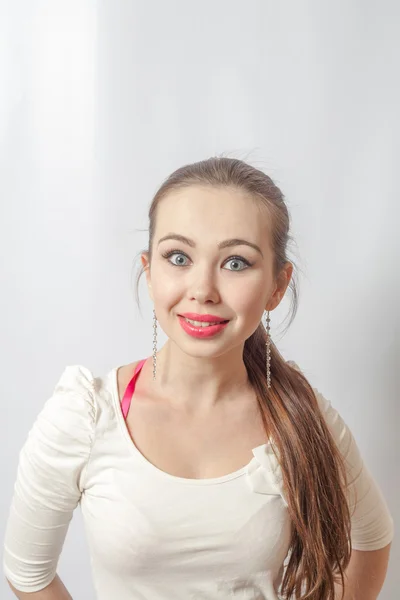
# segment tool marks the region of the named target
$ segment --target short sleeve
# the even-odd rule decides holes
[[[394,536],[394,522],[386,502],[378,485],[363,459],[354,437],[351,431],[339,413],[325,397],[321,394],[317,388],[313,388],[319,406],[330,431],[344,459],[348,478],[348,485],[347,489],[349,508],[352,515],[351,524],[351,534],[352,546],[354,550],[370,551],[382,548],[390,543]],[[301,372],[301,370],[294,361],[288,361],[292,366]]]
[[[3,561],[4,574],[16,589],[23,592],[37,592],[49,585],[56,575],[58,561],[73,513],[79,502],[84,486],[84,479],[94,433],[95,409],[93,378],[89,370],[81,366],[67,366],[56,386],[52,395],[46,402],[37,417],[20,452],[16,481],[5,534]]]

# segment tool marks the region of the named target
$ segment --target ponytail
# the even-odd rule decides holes
[[[345,491],[347,485],[345,465],[342,457],[323,417],[314,391],[298,367],[286,362],[271,340],[271,386],[268,390],[265,369],[265,344],[268,338],[261,323],[256,331],[245,342],[243,357],[250,381],[256,392],[267,435],[271,441],[281,468],[283,491],[292,523],[292,533],[289,558],[282,582],[281,593],[285,599],[296,598],[307,600],[335,600],[334,574],[339,572],[342,586],[344,587],[344,572],[350,560],[351,552],[351,518]]]

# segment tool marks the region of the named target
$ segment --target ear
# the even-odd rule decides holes
[[[269,299],[268,303],[265,308],[266,311],[271,311],[275,309],[280,303],[285,294],[287,288],[290,282],[292,276],[293,268],[293,263],[287,262],[282,269],[278,277],[274,287],[273,292]]]
[[[150,266],[149,257],[149,253],[146,251],[141,254],[141,261],[144,271],[146,278],[147,285],[150,298],[153,300],[152,288],[151,279]]]

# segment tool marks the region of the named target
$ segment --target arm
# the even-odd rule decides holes
[[[70,595],[57,575],[57,566],[69,525],[85,487],[88,462],[94,436],[96,409],[92,376],[88,370],[79,366],[66,367],[52,395],[47,401],[38,416],[19,455],[18,471],[4,539],[3,571],[13,591],[19,599],[62,600],[72,600]]]
[[[345,594],[342,600],[376,600],[381,590],[386,576],[391,545],[391,543],[383,548],[371,551],[365,551],[353,550],[349,564],[345,573]],[[341,600],[343,589],[340,584],[335,584],[335,599]]]
[[[394,534],[394,522],[383,494],[368,466],[364,461],[356,441],[351,431],[340,414],[320,392],[314,388],[322,413],[344,459],[348,478],[346,491],[351,515],[351,530],[352,552],[350,561],[345,573],[345,583],[347,583],[343,600],[376,600],[385,580],[389,557],[390,547]],[[340,581],[336,586],[336,594],[337,600],[341,600],[342,587]]]
[[[12,584],[8,581],[10,587],[16,596],[20,600],[72,600],[72,597],[67,590],[58,575],[56,575],[52,582],[46,587],[38,592],[30,593],[21,592],[14,588]]]

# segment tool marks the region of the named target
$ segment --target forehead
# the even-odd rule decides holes
[[[182,234],[195,240],[199,243],[203,240],[212,240],[216,243],[221,240],[235,237],[247,239],[265,247],[268,245],[270,220],[267,208],[261,204],[261,201],[249,196],[234,188],[217,188],[193,186],[170,192],[158,205],[155,234],[157,239],[170,232]]]

